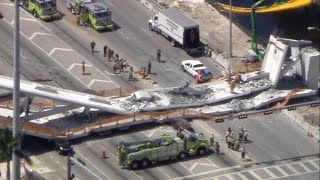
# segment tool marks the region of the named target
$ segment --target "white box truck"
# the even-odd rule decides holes
[[[159,33],[166,37],[171,42],[172,46],[180,46],[190,54],[198,54],[203,52],[204,48],[201,42],[200,43],[199,25],[190,19],[185,16],[175,8],[165,9],[160,11],[159,13],[154,15],[148,22],[149,28],[151,30]]]

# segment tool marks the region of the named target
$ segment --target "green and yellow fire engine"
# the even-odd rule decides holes
[[[126,167],[131,169],[135,169],[147,167],[149,165],[159,161],[168,160],[183,159],[190,155],[196,155],[194,154],[203,155],[207,152],[208,144],[208,140],[202,135],[190,132],[186,130],[182,130],[181,132],[178,132],[176,136],[168,133],[163,134],[161,138],[147,139],[143,140],[134,142],[121,142],[118,146],[118,162],[120,166]]]
[[[36,17],[38,17],[43,20],[47,20],[61,17],[59,11],[57,11],[56,0],[20,0],[20,5],[24,8],[30,12]]]
[[[93,27],[96,30],[101,31],[99,30],[113,29],[112,14],[111,10],[100,3],[91,3],[87,4],[83,4],[83,7],[81,8],[81,12],[79,16],[78,23],[78,24],[83,23],[84,25]]]

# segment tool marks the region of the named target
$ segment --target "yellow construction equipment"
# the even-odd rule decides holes
[[[277,12],[289,10],[304,7],[309,6],[312,4],[312,0],[290,0],[288,1],[283,3],[270,5],[271,6],[265,6],[257,7],[255,11],[257,13],[264,13]],[[251,7],[238,7],[232,6],[232,12],[237,13],[248,14],[252,12],[252,11]],[[230,10],[230,6],[225,4],[219,3],[218,3],[222,8],[228,11]]]

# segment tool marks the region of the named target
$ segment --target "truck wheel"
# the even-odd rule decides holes
[[[141,166],[143,167],[147,167],[149,164],[149,160],[148,159],[144,159],[143,161],[142,159]]]
[[[171,44],[174,48],[176,45],[175,40],[171,39]]]
[[[207,151],[206,148],[202,147],[201,147],[197,150],[197,154],[201,156],[203,156],[206,152]]]
[[[179,155],[179,159],[185,159],[187,155],[185,152],[181,152]]]
[[[131,169],[138,169],[139,167],[139,161],[133,161],[131,165]]]
[[[36,10],[33,10],[33,15],[37,18],[38,18],[38,14],[37,14]]]
[[[152,25],[153,24],[149,23],[149,28],[152,32],[153,30]]]
[[[183,72],[187,72],[186,71],[183,65],[181,65],[181,67],[183,71]]]

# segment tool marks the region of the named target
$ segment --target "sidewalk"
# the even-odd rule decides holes
[[[32,156],[31,158],[33,162],[33,165],[31,166],[24,164],[23,160],[22,159],[20,165],[21,177],[22,177],[26,176],[26,172],[24,166],[25,166],[28,171],[31,172],[35,172],[39,174],[49,173],[53,171],[48,167],[35,156]],[[0,171],[1,173],[0,180],[6,180],[7,165],[6,162],[2,162],[4,163],[0,163]],[[12,168],[12,160],[10,163],[10,168]]]

